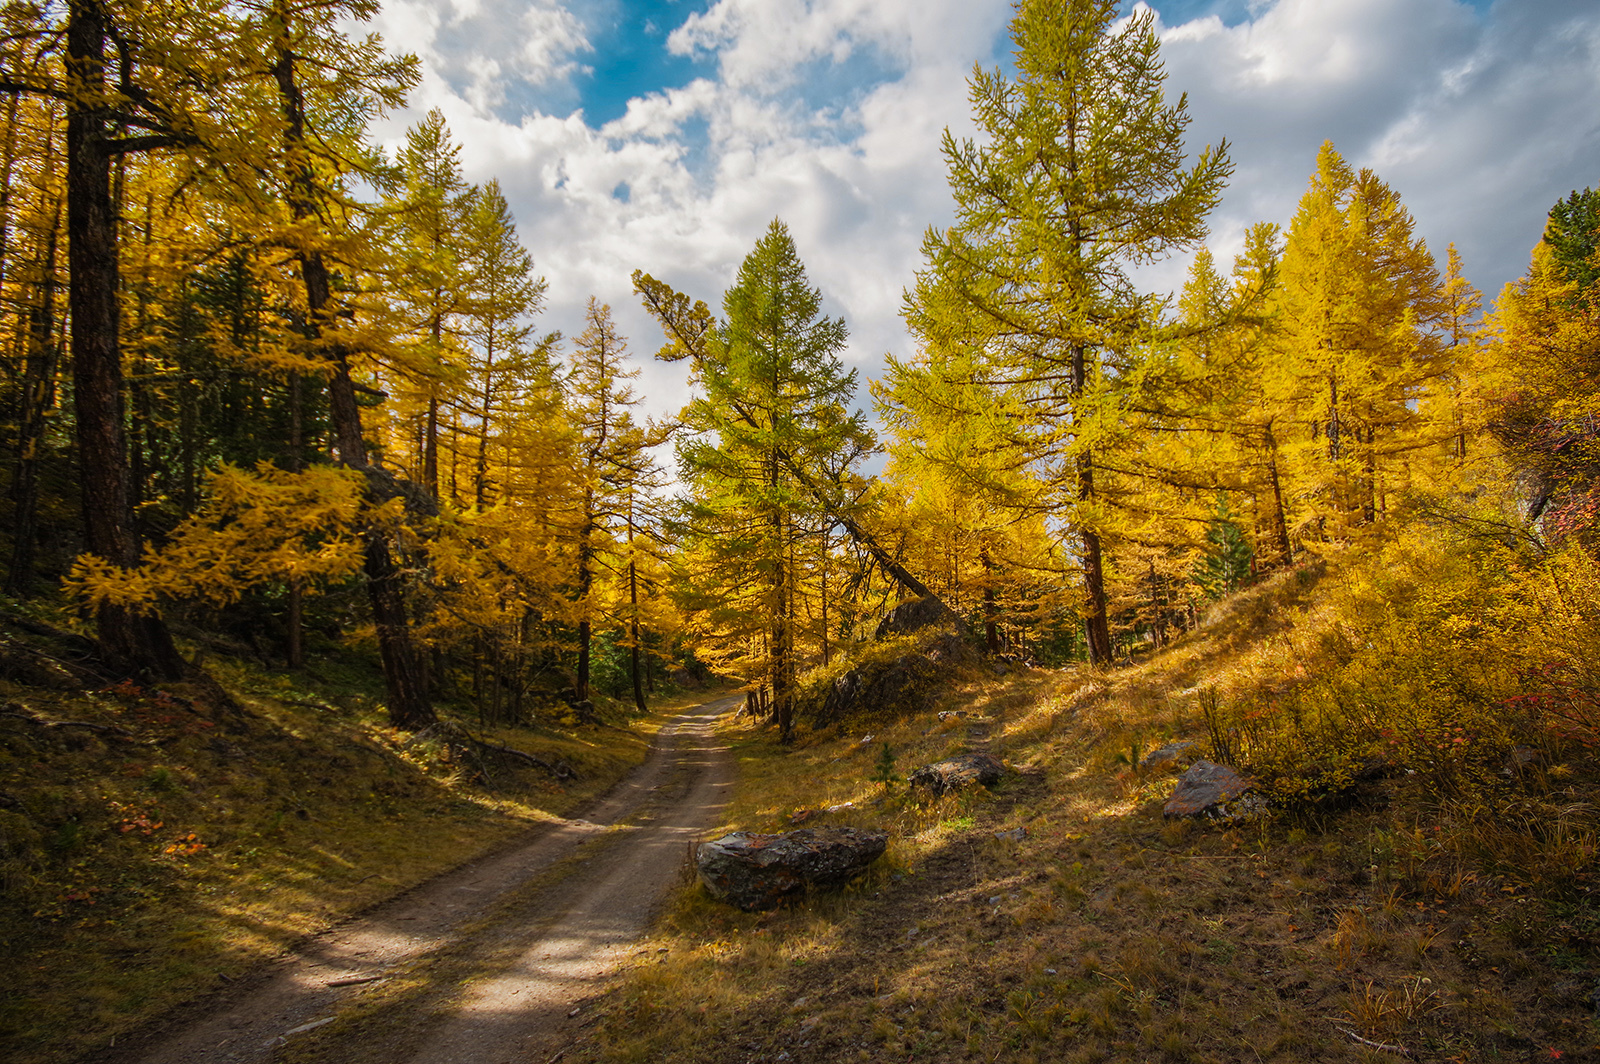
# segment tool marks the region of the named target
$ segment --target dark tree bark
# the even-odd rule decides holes
[[[1083,549],[1083,567],[1085,590],[1085,633],[1091,664],[1108,664],[1113,660],[1108,622],[1102,547],[1098,533],[1087,527],[1080,530]],[[1094,497],[1094,467],[1091,453],[1080,453],[1076,459],[1078,501],[1086,502]],[[1084,392],[1088,382],[1087,353],[1081,345],[1072,348],[1071,391],[1075,405]]]
[[[634,512],[631,493],[627,529],[630,552],[628,575],[630,602],[630,659],[632,687],[636,707],[640,713],[648,712],[641,673],[641,631],[639,621],[639,608],[637,562],[631,551],[635,538]]]
[[[588,615],[590,605],[588,599],[593,583],[593,554],[592,537],[595,529],[593,524],[587,521],[580,533],[578,549],[578,580],[577,593],[583,612],[578,624],[578,654],[577,673],[574,686],[576,702],[588,700],[591,666],[592,625]],[[586,501],[586,513],[593,511],[592,497]]]
[[[1268,452],[1268,471],[1273,494],[1274,514],[1274,525],[1273,532],[1279,557],[1278,564],[1286,567],[1292,563],[1292,545],[1289,537],[1277,459],[1278,450],[1274,433],[1269,425],[1266,437]]]
[[[429,697],[423,662],[412,640],[405,607],[404,582],[382,529],[368,531],[363,563],[384,672],[390,720],[397,727],[420,730],[437,720]],[[368,496],[378,503],[401,495],[414,505],[413,493],[369,462],[346,351],[340,346],[318,347],[329,366],[328,387],[333,444],[340,461],[366,476]],[[304,100],[296,81],[295,58],[288,35],[288,16],[279,8],[283,29],[276,43],[273,72],[278,85],[286,124],[284,135],[291,160],[286,199],[297,221],[316,214],[317,188],[314,174],[303,156],[307,148]],[[310,250],[298,255],[308,305],[307,336],[314,344],[321,338],[322,323],[330,318],[332,290],[329,272],[320,251]]]
[[[995,593],[991,582],[993,571],[993,563],[986,546],[980,548],[980,561],[985,571],[986,580],[983,592],[983,611],[985,626],[985,641],[987,654],[992,657],[997,656],[1001,650],[998,623],[998,610]]]
[[[304,610],[304,592],[300,579],[291,579],[289,583],[286,622],[286,656],[289,669],[304,668],[303,614]],[[290,420],[290,432],[288,464],[291,471],[298,472],[304,468],[303,409],[300,373],[290,373],[288,384],[288,397]]]
[[[7,590],[14,595],[27,596],[33,579],[39,488],[40,453],[47,427],[47,415],[55,402],[59,349],[56,338],[57,267],[60,202],[55,200],[48,229],[39,238],[40,247],[35,257],[39,273],[35,294],[27,312],[26,349],[22,387],[17,457],[13,482],[13,550],[8,571]],[[47,138],[45,156],[47,162],[53,159],[52,142]]]
[[[67,221],[69,248],[72,371],[87,552],[117,566],[132,567],[139,562],[140,546],[132,525],[122,401],[123,378],[119,346],[117,220],[111,193],[111,161],[115,153],[100,102],[106,94],[105,46],[108,21],[99,0],[71,0],[68,6],[67,71],[70,96],[67,106]],[[158,612],[140,613],[121,606],[103,604],[96,613],[99,642],[106,664],[119,673],[151,680],[177,679],[184,665]]]

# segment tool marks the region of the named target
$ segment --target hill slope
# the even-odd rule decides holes
[[[930,711],[893,722],[856,720],[783,751],[758,734],[738,736],[744,782],[728,827],[780,831],[798,810],[852,805],[810,819],[890,828],[889,857],[849,892],[767,915],[738,914],[686,886],[652,953],[605,1000],[603,1017],[570,1050],[566,1059],[679,1061],[996,1060],[1361,1060],[1600,1059],[1594,1016],[1600,918],[1591,901],[1599,769],[1587,739],[1541,721],[1515,721],[1496,682],[1519,683],[1517,663],[1489,653],[1504,639],[1537,656],[1553,649],[1539,628],[1452,633],[1427,603],[1495,590],[1502,617],[1516,604],[1505,569],[1475,582],[1432,554],[1400,551],[1368,565],[1287,573],[1219,604],[1201,630],[1147,660],[1107,673],[1030,671],[971,683]],[[1248,754],[1275,815],[1233,827],[1162,818],[1172,777],[1135,768],[1143,750],[1178,736]],[[993,791],[929,800],[871,781],[885,740],[900,771],[975,744],[1004,756],[1014,771]],[[1563,638],[1593,639],[1593,627],[1562,617]],[[1377,752],[1383,768],[1355,774],[1348,765]],[[1330,730],[1341,698],[1347,712],[1345,740]],[[1579,558],[1563,577],[1594,570]]]

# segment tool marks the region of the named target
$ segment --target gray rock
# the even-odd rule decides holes
[[[1199,744],[1191,740],[1178,740],[1157,748],[1144,756],[1139,763],[1140,769],[1163,768],[1185,761],[1187,755],[1198,749]]]
[[[1009,841],[1019,843],[1028,837],[1028,833],[1026,827],[1018,827],[1010,830],[994,833],[995,838],[1000,841]]]
[[[1233,821],[1251,818],[1265,812],[1266,805],[1263,799],[1253,791],[1251,783],[1231,767],[1200,759],[1179,778],[1177,788],[1164,806],[1164,815],[1169,818],[1203,818]]]
[[[812,890],[841,887],[864,870],[886,850],[887,833],[839,827],[827,827],[774,834],[736,832],[698,846],[696,857],[699,878],[713,896],[748,912],[771,910]]]
[[[1005,768],[999,760],[986,753],[969,753],[919,768],[909,775],[908,781],[912,787],[926,788],[935,796],[947,794],[977,784],[989,786],[1000,780]]]

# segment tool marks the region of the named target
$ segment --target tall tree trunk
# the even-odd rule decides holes
[[[1266,435],[1266,441],[1268,449],[1268,467],[1273,496],[1274,510],[1274,534],[1279,555],[1279,564],[1286,567],[1292,563],[1292,545],[1289,538],[1280,477],[1277,461],[1278,450],[1274,433],[1269,424]]]
[[[774,540],[771,609],[770,681],[772,690],[772,705],[777,718],[780,742],[792,742],[792,700],[789,679],[791,665],[790,654],[789,579],[784,516],[781,510],[775,510],[771,519]],[[776,484],[779,463],[773,458],[771,476]]]
[[[40,237],[41,249],[34,257],[40,274],[36,281],[37,293],[27,310],[26,351],[22,387],[17,458],[13,486],[13,548],[6,587],[12,595],[27,595],[33,576],[39,490],[40,451],[47,429],[47,415],[55,402],[59,349],[55,336],[56,318],[57,260],[61,202],[55,197],[48,230]],[[46,163],[53,161],[52,140],[47,138],[45,150]]]
[[[288,597],[286,624],[287,663],[290,669],[304,668],[303,614],[304,608],[303,583],[297,578],[290,578],[287,591]],[[291,371],[288,382],[288,396],[290,419],[290,431],[288,465],[291,472],[300,472],[304,466],[304,437],[303,401],[300,374]]]
[[[985,580],[982,598],[985,627],[986,652],[992,657],[1000,653],[1000,645],[998,625],[998,612],[995,593],[991,582],[994,568],[986,545],[980,547],[980,561],[985,573]]]
[[[1149,565],[1150,597],[1152,614],[1152,632],[1155,649],[1159,649],[1166,645],[1166,633],[1162,581],[1157,571],[1154,559],[1150,558]]]
[[[831,525],[825,522],[822,533],[820,589],[821,637],[822,664],[826,668],[830,663],[830,638],[828,608],[829,604],[828,589],[828,570],[831,550],[830,541]]]
[[[639,621],[639,601],[636,557],[633,552],[635,537],[635,527],[633,503],[633,494],[630,490],[627,531],[630,553],[628,567],[628,575],[630,602],[630,648],[631,680],[636,707],[640,713],[648,712],[641,673],[641,633]]]
[[[1108,664],[1112,659],[1101,541],[1097,531],[1084,526],[1080,531],[1083,548],[1083,566],[1085,590],[1085,631],[1091,664]],[[1075,417],[1081,416],[1077,408],[1088,382],[1087,352],[1081,344],[1072,348],[1071,385]],[[1077,500],[1084,504],[1094,498],[1094,469],[1091,454],[1084,450],[1075,459],[1077,478]]]
[[[577,674],[574,687],[576,701],[583,702],[589,698],[590,660],[592,632],[589,597],[593,582],[593,554],[592,537],[595,530],[593,524],[587,518],[581,531],[578,548],[578,584],[577,588],[580,616],[578,627],[578,653]],[[592,495],[585,499],[585,514],[593,511]]]
[[[1364,456],[1363,517],[1365,522],[1370,523],[1376,520],[1379,510],[1377,495],[1377,472],[1375,446],[1375,426],[1368,424],[1364,436]],[[1362,436],[1357,428],[1358,438]]]
[[[400,728],[421,729],[437,720],[428,694],[422,663],[414,645],[406,615],[402,578],[381,528],[368,531],[363,563],[384,671],[391,723]],[[328,364],[329,412],[335,451],[342,462],[366,476],[369,496],[384,502],[400,490],[368,462],[360,415],[345,350],[338,346],[323,349],[319,343],[323,322],[330,315],[331,279],[320,251],[310,250],[298,255],[308,306],[307,336]],[[288,17],[283,0],[278,0],[273,11],[280,24],[273,70],[279,89],[286,122],[284,137],[290,160],[287,200],[294,218],[300,222],[315,215],[317,190],[312,169],[304,157],[306,146],[304,103],[297,84],[288,27]]]
[[[123,420],[118,308],[117,222],[111,195],[111,156],[99,101],[104,98],[106,18],[100,0],[69,0],[67,72],[71,98],[67,106],[67,222],[69,249],[72,372],[87,552],[115,566],[132,567],[139,561],[139,544],[131,526],[126,445]],[[103,605],[96,611],[100,650],[107,664],[118,672],[151,680],[177,679],[184,667],[159,612],[137,612],[123,606]]]

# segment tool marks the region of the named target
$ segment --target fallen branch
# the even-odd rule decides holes
[[[63,670],[77,681],[89,686],[109,685],[112,681],[109,675],[86,662],[97,660],[92,653],[83,651],[74,644],[75,652],[83,654],[83,659],[71,660],[48,652],[28,642],[0,635],[0,652],[7,651],[31,657],[38,662],[47,663]],[[9,616],[0,616],[0,620],[10,620]]]
[[[573,781],[578,779],[578,773],[564,761],[559,760],[552,764],[539,757],[514,748],[485,741],[473,735],[460,725],[441,721],[422,730],[410,738],[408,744],[430,737],[436,737],[447,744],[465,742],[471,744],[481,752],[488,752],[544,770],[558,780]]]
[[[477,738],[462,730],[462,736],[483,751],[487,751],[540,768],[560,780],[572,781],[578,778],[577,773],[566,762],[558,760],[554,765],[536,756],[517,749],[487,742]]]
[[[87,637],[61,629],[9,611],[0,611],[0,621],[33,635],[51,640],[59,644],[91,658],[98,656],[98,647],[94,641]]]
[[[8,705],[1,715],[20,720],[48,729],[66,729],[79,728],[110,735],[130,741],[136,740],[136,736],[127,730],[118,726],[85,721],[65,720],[55,720],[38,716],[13,703]]]
[[[1410,1051],[1404,1047],[1370,1040],[1334,1022],[1335,1028],[1356,1042],[1374,1049],[1408,1057],[1412,1055]]]

